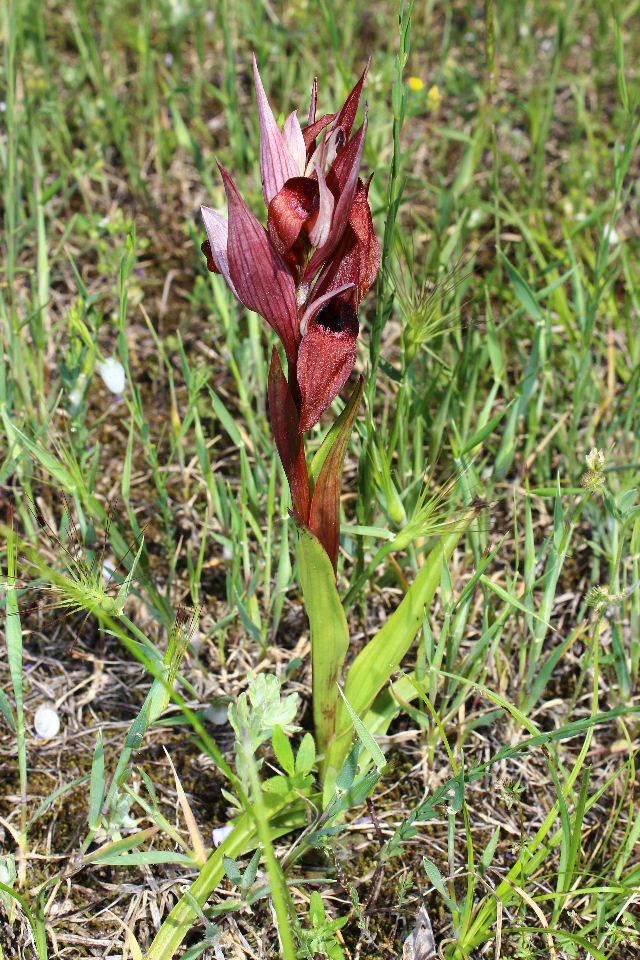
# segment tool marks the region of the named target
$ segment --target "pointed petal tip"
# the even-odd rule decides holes
[[[300,166],[279,127],[265,91],[254,54],[253,67],[260,132],[260,159],[261,175],[265,200],[268,205],[287,180],[298,175]]]

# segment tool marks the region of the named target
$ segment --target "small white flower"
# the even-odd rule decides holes
[[[604,451],[594,446],[586,456],[586,462],[589,470],[601,472],[603,471],[606,464],[606,459]]]
[[[174,61],[174,57],[169,51],[165,56],[164,60],[165,64],[168,68],[172,68]]]
[[[232,824],[227,824],[225,826],[214,828],[212,832],[212,837],[214,846],[217,847],[221,845],[228,837],[234,829]]]
[[[3,113],[7,111],[7,103],[4,101],[0,101],[0,113],[1,111]]]
[[[620,238],[618,233],[614,227],[610,224],[607,224],[604,229],[604,236],[608,241],[611,246],[615,246],[620,242]]]
[[[58,733],[60,729],[60,720],[58,712],[53,706],[46,704],[42,704],[37,709],[34,716],[34,726],[37,737],[41,739],[49,739],[55,737]]]
[[[69,392],[69,403],[73,410],[77,409],[81,405],[86,387],[87,377],[85,373],[80,373],[76,380],[75,387]]]
[[[103,362],[98,364],[98,370],[107,388],[114,394],[119,396],[123,394],[125,385],[125,371],[123,365],[115,357],[109,357]]]

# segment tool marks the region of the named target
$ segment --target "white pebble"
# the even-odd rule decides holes
[[[60,720],[59,715],[55,708],[50,705],[42,704],[37,709],[34,716],[34,726],[37,737],[41,739],[49,739],[54,737],[59,733],[60,727]]]

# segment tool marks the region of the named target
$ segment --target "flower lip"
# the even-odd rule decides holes
[[[297,376],[301,397],[299,430],[302,434],[314,426],[344,386],[356,362],[359,325],[355,309],[345,301],[333,296],[309,324],[307,332],[301,342],[298,355]]]
[[[306,335],[308,328],[309,322],[318,314],[320,310],[332,300],[336,299],[338,295],[354,288],[356,284],[349,282],[330,290],[312,301],[303,314],[300,320],[299,330],[302,337]]]
[[[346,331],[348,327],[352,327],[355,321],[357,326],[357,314],[354,308],[347,301],[333,299],[324,305],[317,314],[315,318],[315,322],[323,327],[328,331],[335,334],[340,334]]]

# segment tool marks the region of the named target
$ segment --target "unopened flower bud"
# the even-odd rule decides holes
[[[114,394],[120,396],[123,394],[125,385],[125,371],[121,362],[113,357],[109,357],[105,361],[98,364],[98,370],[107,388]]]

